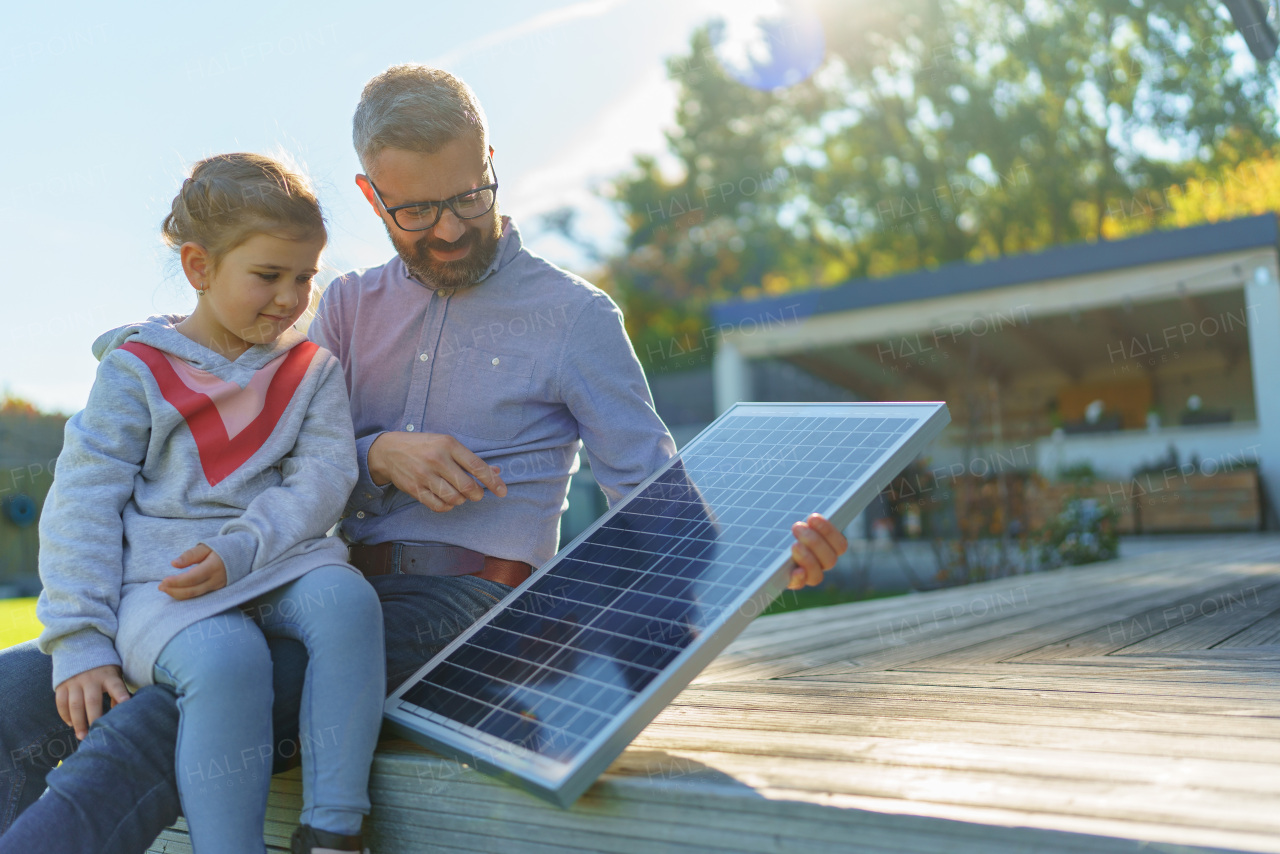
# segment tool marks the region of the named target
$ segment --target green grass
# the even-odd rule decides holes
[[[35,615],[36,598],[24,598],[20,599],[0,599],[0,650],[37,637],[42,628]]]

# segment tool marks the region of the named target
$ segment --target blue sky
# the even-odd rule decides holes
[[[72,413],[84,405],[97,367],[89,345],[104,330],[154,313],[187,313],[195,301],[159,237],[159,224],[190,162],[211,154],[236,150],[291,153],[304,164],[319,190],[332,227],[325,261],[335,272],[384,262],[393,250],[352,182],[359,167],[350,143],[350,118],[364,81],[391,64],[416,60],[446,68],[470,83],[488,112],[504,212],[515,216],[533,249],[572,269],[583,263],[568,245],[537,230],[538,214],[567,204],[580,208],[582,231],[602,241],[618,234],[617,221],[592,190],[627,167],[636,152],[662,153],[676,100],[662,60],[682,50],[693,27],[722,12],[740,14],[759,4],[748,0],[501,0],[484,4],[278,4],[235,2],[214,5],[65,3],[5,9],[0,38],[0,161],[5,164],[6,190],[0,197],[0,249],[3,253],[5,332],[0,338],[0,388],[49,409]]]

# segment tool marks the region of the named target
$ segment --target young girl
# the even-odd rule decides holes
[[[229,153],[199,162],[175,199],[162,228],[198,298],[192,315],[156,316],[109,331],[92,344],[99,366],[88,404],[65,424],[65,441],[40,521],[40,648],[51,655],[59,713],[81,738],[101,711],[104,692],[117,702],[128,699],[125,685],[168,684],[179,696],[180,723],[176,762],[179,792],[196,854],[261,852],[272,754],[272,661],[264,636],[286,636],[304,642],[310,655],[300,713],[304,804],[293,852],[360,851],[369,771],[381,719],[385,666],[381,609],[372,588],[347,561],[345,544],[324,534],[338,520],[357,477],[353,430],[343,372],[337,359],[292,327],[307,307],[326,233],[320,206],[303,178],[265,156]]]

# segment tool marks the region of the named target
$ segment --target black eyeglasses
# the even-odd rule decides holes
[[[473,219],[487,214],[494,206],[498,187],[497,178],[490,155],[488,159],[489,171],[493,173],[494,182],[473,189],[441,201],[415,202],[388,208],[372,180],[366,177],[379,202],[401,230],[414,232],[428,230],[437,224],[446,206],[460,219]]]

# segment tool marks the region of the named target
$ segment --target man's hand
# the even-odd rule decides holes
[[[381,486],[388,482],[436,512],[445,512],[468,501],[480,501],[487,487],[495,496],[502,497],[507,494],[507,487],[500,477],[498,467],[488,465],[452,436],[428,433],[386,432],[373,442],[368,451],[368,467],[374,483]]]
[[[833,567],[838,557],[848,549],[848,539],[829,521],[819,514],[813,513],[805,520],[794,524],[791,529],[797,541],[792,547],[792,556],[798,567],[792,571],[787,589],[799,589],[820,584],[826,571]]]
[[[83,741],[91,724],[103,714],[102,699],[104,693],[109,694],[113,705],[126,701],[130,696],[123,681],[120,667],[116,665],[104,665],[80,673],[59,684],[56,689],[56,704],[59,715],[63,721],[74,728],[77,738]]]
[[[200,543],[184,552],[170,563],[176,568],[181,568],[196,564],[193,568],[183,573],[167,577],[160,582],[159,589],[177,600],[190,599],[223,588],[228,584],[225,566],[221,558],[205,544]]]

